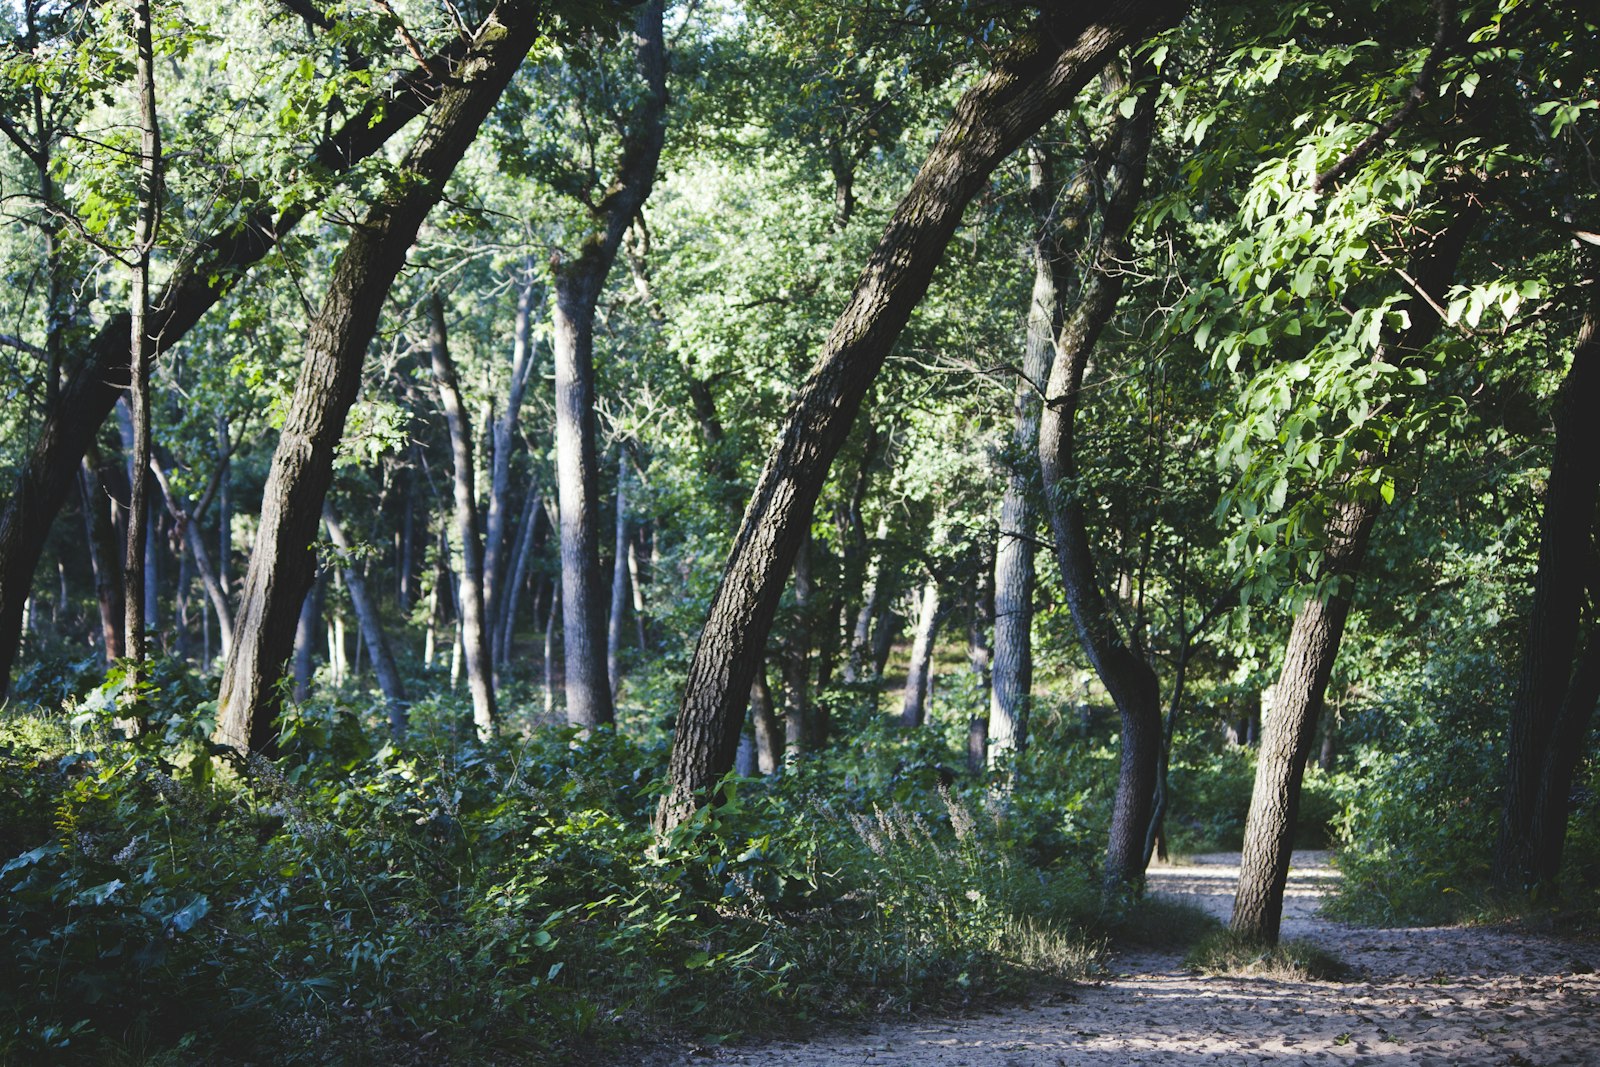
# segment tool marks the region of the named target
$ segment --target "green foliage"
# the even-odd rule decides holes
[[[1289,940],[1274,946],[1263,946],[1226,930],[1220,930],[1203,938],[1190,950],[1185,959],[1186,965],[1205,974],[1256,977],[1290,981],[1340,981],[1351,977],[1350,969],[1327,951],[1305,941]]]

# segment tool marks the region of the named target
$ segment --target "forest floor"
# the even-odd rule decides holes
[[[1319,904],[1339,877],[1324,853],[1297,852],[1285,904],[1284,937],[1308,941],[1338,958],[1355,976],[1339,983],[1263,977],[1206,977],[1184,968],[1181,951],[1130,950],[1114,955],[1104,979],[1039,996],[1033,1003],[1004,1010],[881,1025],[851,1034],[819,1034],[808,1040],[698,1050],[670,1061],[678,1064],[777,1065],[784,1067],[959,1067],[1079,1067],[1133,1064],[1203,1064],[1508,1065],[1600,1064],[1600,947],[1492,926],[1384,929],[1338,923],[1318,915]],[[1229,918],[1239,856],[1234,853],[1190,857],[1183,865],[1152,867],[1150,887],[1157,894],[1196,905],[1225,921]]]

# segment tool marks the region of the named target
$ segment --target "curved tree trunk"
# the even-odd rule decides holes
[[[900,725],[907,728],[920,727],[926,719],[932,678],[933,653],[938,629],[944,615],[940,602],[940,589],[936,577],[930,575],[925,583],[920,597],[918,621],[903,692]]]
[[[997,165],[1071,100],[1116,51],[1180,16],[1183,3],[1131,0],[1102,6],[1092,14],[1079,7],[1053,9],[997,56],[993,70],[963,95],[952,118],[893,215],[810,374],[797,393],[744,516],[704,626],[686,682],[668,772],[669,786],[654,821],[661,832],[686,819],[733,763],[755,661],[766,642],[785,579],[834,456],[846,438],[864,396],[927,286],[966,206]]]
[[[331,477],[334,454],[359,387],[361,366],[384,299],[427,213],[442,194],[447,180],[531,45],[537,26],[533,15],[519,4],[503,4],[486,20],[459,67],[397,171],[404,177],[382,193],[352,233],[332,272],[323,303],[308,333],[306,355],[264,490],[258,533],[241,600],[235,647],[224,672],[219,700],[218,742],[240,749],[272,751],[276,743],[277,684],[290,651],[295,621],[313,574],[312,546]]]
[[[477,505],[474,488],[476,479],[471,425],[464,409],[448,345],[443,300],[436,291],[429,298],[431,365],[447,420],[453,459],[454,510],[462,557],[459,581],[461,648],[473,705],[474,723],[480,738],[488,739],[498,727],[490,636],[483,589],[484,561]]]
[[[385,700],[391,736],[398,741],[405,738],[408,727],[408,702],[401,679],[374,603],[368,595],[364,578],[351,563],[351,546],[331,506],[324,503],[324,521],[331,541],[339,556],[345,584],[350,596],[364,640],[371,653],[374,671]]]

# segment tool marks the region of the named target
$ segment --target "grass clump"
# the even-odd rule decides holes
[[[1137,948],[1166,949],[1188,949],[1202,940],[1222,932],[1222,924],[1203,909],[1193,904],[1159,897],[1146,896],[1135,902],[1115,928],[1114,939],[1120,945]]]
[[[1350,969],[1329,952],[1305,941],[1283,941],[1276,945],[1267,945],[1225,929],[1219,929],[1197,941],[1185,958],[1185,965],[1208,975],[1260,977],[1283,981],[1342,981],[1351,976]]]

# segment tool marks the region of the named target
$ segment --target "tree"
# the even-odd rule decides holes
[[[656,815],[657,830],[665,831],[685,819],[733,764],[756,657],[765,640],[787,575],[832,460],[846,437],[864,395],[928,283],[966,205],[997,164],[1074,97],[1115,51],[1144,37],[1183,11],[1177,3],[1129,3],[1112,5],[1097,16],[1046,14],[999,54],[990,73],[962,97],[951,120],[889,222],[849,302],[825,342],[811,374],[795,398],[742,521],[692,662],[678,718],[669,771],[669,788]]]

